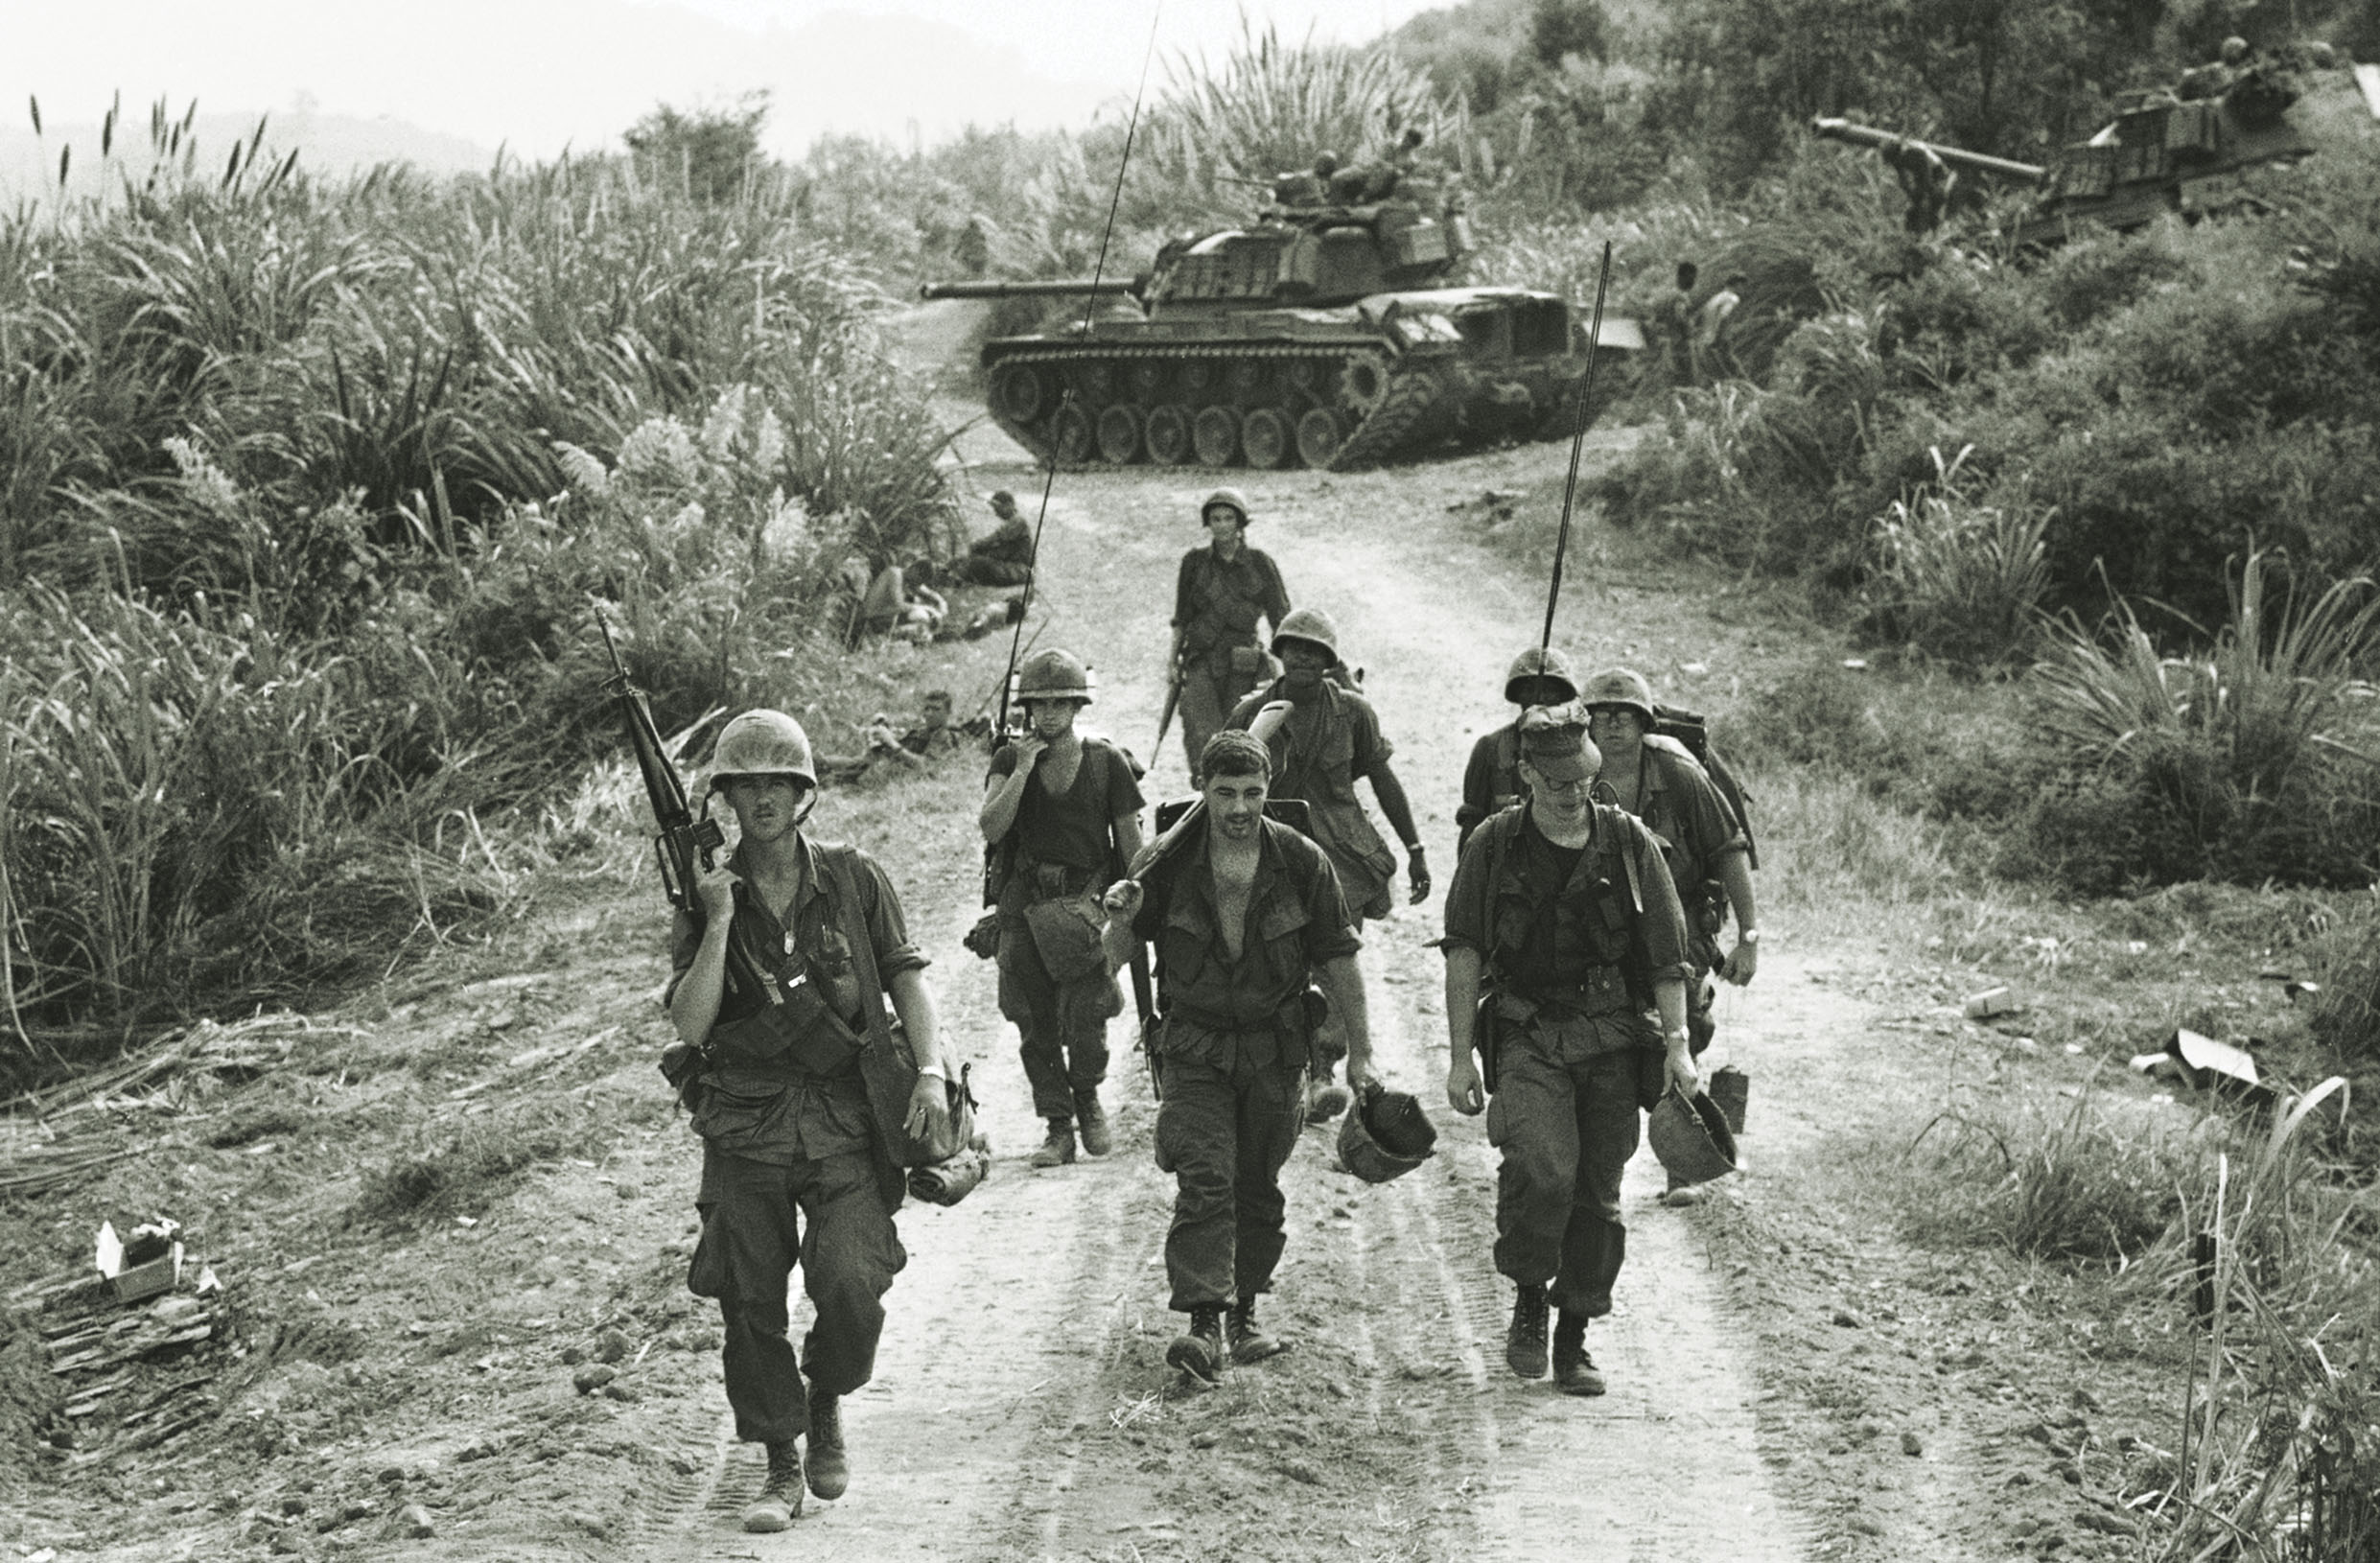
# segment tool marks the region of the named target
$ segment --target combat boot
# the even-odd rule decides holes
[[[1094,1091],[1076,1092],[1076,1114],[1082,1151],[1089,1156],[1104,1157],[1112,1151],[1112,1136],[1107,1116]]]
[[[1543,1285],[1519,1285],[1511,1320],[1507,1333],[1506,1357],[1507,1366],[1520,1378],[1532,1381],[1543,1378],[1548,1369],[1547,1340],[1549,1303]]]
[[[809,1491],[822,1500],[838,1500],[849,1486],[849,1466],[840,1415],[839,1397],[814,1389],[810,1390],[807,1457],[807,1483]]]
[[[1229,1343],[1231,1360],[1236,1365],[1251,1364],[1287,1350],[1287,1343],[1265,1332],[1255,1321],[1253,1296],[1244,1296],[1232,1305],[1226,1317],[1225,1333]]]
[[[1029,1165],[1034,1168],[1051,1168],[1072,1164],[1076,1158],[1076,1146],[1073,1126],[1063,1119],[1050,1119],[1048,1123],[1048,1131],[1044,1143],[1029,1156]]]
[[[1218,1384],[1225,1358],[1222,1331],[1223,1308],[1219,1305],[1205,1304],[1192,1307],[1189,1330],[1175,1339],[1167,1351],[1167,1362],[1202,1385]]]
[[[767,1475],[758,1498],[744,1510],[743,1528],[749,1532],[774,1532],[787,1529],[802,1511],[804,1500],[804,1480],[800,1452],[792,1438],[767,1444],[768,1460]]]
[[[1583,1344],[1587,1322],[1585,1318],[1563,1311],[1558,1315],[1552,1341],[1552,1365],[1557,1388],[1564,1393],[1581,1396],[1602,1395],[1606,1390],[1605,1381],[1597,1369]]]

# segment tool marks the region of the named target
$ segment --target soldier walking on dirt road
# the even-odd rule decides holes
[[[1717,786],[1683,743],[1655,734],[1656,712],[1648,682],[1629,668],[1612,668],[1591,677],[1580,698],[1592,741],[1602,757],[1597,782],[1610,788],[1615,802],[1645,824],[1658,841],[1687,916],[1689,1030],[1692,1054],[1699,1059],[1715,1037],[1713,971],[1738,987],[1749,984],[1758,968],[1759,924],[1746,831]],[[1716,943],[1727,910],[1732,906],[1738,931],[1736,945],[1722,960]],[[1699,1200],[1700,1188],[1679,1185],[1673,1178],[1666,1199],[1673,1203]]]
[[[1290,612],[1290,601],[1279,570],[1270,556],[1246,545],[1244,533],[1250,515],[1247,499],[1236,489],[1223,488],[1208,496],[1201,511],[1211,544],[1185,553],[1178,569],[1170,666],[1178,686],[1184,753],[1195,782],[1197,763],[1206,742],[1243,696],[1270,671],[1257,627],[1262,620],[1277,630]]]
[[[1489,1141],[1501,1151],[1494,1263],[1517,1287],[1505,1357],[1515,1374],[1533,1381],[1548,1372],[1548,1302],[1559,1310],[1552,1340],[1552,1369],[1563,1392],[1595,1396],[1606,1388],[1583,1343],[1588,1321],[1608,1313],[1626,1245],[1619,1200],[1623,1168],[1639,1144],[1639,1108],[1658,1099],[1662,1076],[1691,1098],[1700,1086],[1685,1026],[1685,921],[1656,843],[1633,817],[1588,795],[1600,757],[1568,714],[1533,710],[1522,718],[1520,765],[1528,799],[1485,822],[1465,848],[1446,900],[1444,947],[1450,1051],[1446,1095],[1460,1113],[1488,1112]]]
[[[1335,621],[1322,610],[1305,609],[1291,613],[1273,637],[1272,651],[1285,666],[1282,678],[1241,701],[1225,725],[1233,729],[1264,729],[1272,763],[1272,797],[1308,802],[1313,836],[1328,855],[1360,932],[1363,919],[1382,919],[1390,913],[1395,861],[1357,797],[1355,780],[1368,778],[1382,811],[1405,845],[1411,903],[1426,899],[1432,882],[1409,800],[1388,762],[1393,751],[1369,702],[1331,675],[1343,668]],[[1349,1093],[1330,1082],[1331,1072],[1347,1048],[1334,1023],[1321,1035],[1310,1085],[1309,1122],[1325,1122],[1346,1108]],[[1279,704],[1288,707],[1283,720],[1259,722],[1259,713]]]
[[[947,1109],[935,1008],[895,889],[866,851],[809,841],[803,828],[817,793],[812,749],[800,724],[781,712],[755,710],[731,720],[719,737],[709,786],[725,797],[740,827],[734,853],[696,881],[704,918],[677,915],[667,1006],[679,1038],[703,1055],[691,1090],[692,1127],[706,1142],[697,1205],[703,1222],[688,1282],[694,1294],[718,1299],[724,1323],[723,1372],[739,1439],[767,1446],[767,1480],[743,1519],[747,1531],[784,1530],[803,1507],[804,1465],[797,1438],[808,1437],[808,1490],[827,1500],[841,1496],[850,1478],[839,1402],[870,1380],[885,1315],[881,1298],[907,1259],[891,1216],[903,1198],[904,1178],[884,1145],[860,1069],[860,1042],[889,993],[921,1074],[906,1115],[910,1133],[944,1132]],[[798,1259],[816,1317],[799,1357],[788,1340],[787,1282]],[[768,992],[727,991],[730,932],[764,968]]]
[[[1514,721],[1485,734],[1476,742],[1464,772],[1461,802],[1457,811],[1458,855],[1479,825],[1522,799],[1519,772],[1518,712]],[[1577,698],[1575,676],[1567,657],[1559,649],[1531,646],[1523,650],[1510,665],[1505,688],[1505,699],[1517,708],[1562,706]]]
[[[1165,1248],[1173,1310],[1190,1314],[1189,1329],[1170,1345],[1167,1361],[1204,1384],[1219,1380],[1227,1341],[1230,1361],[1251,1364],[1283,1348],[1256,1324],[1255,1298],[1268,1290],[1285,1244],[1285,1201],[1277,1178],[1302,1130],[1304,1074],[1314,1050],[1314,983],[1344,1022],[1351,1080],[1368,1079],[1370,1049],[1364,986],[1355,961],[1361,945],[1327,856],[1296,831],[1264,817],[1272,760],[1264,744],[1248,734],[1225,730],[1211,738],[1199,758],[1202,805],[1158,843],[1137,879],[1120,880],[1106,892],[1105,955],[1111,972],[1143,942],[1155,942],[1164,1000],[1157,1052],[1160,1105],[1155,1136],[1157,1164],[1177,1177],[1178,1196]]]
[[[1084,1152],[1104,1157],[1112,1142],[1097,1092],[1108,1068],[1107,1023],[1123,1006],[1111,970],[1101,962],[1099,895],[1139,852],[1141,797],[1131,758],[1108,741],[1076,734],[1077,713],[1092,700],[1085,665],[1067,651],[1048,649],[1020,668],[1018,696],[1028,727],[1023,736],[994,754],[978,821],[996,854],[1000,1012],[1018,1027],[1023,1066],[1048,1137],[1029,1159],[1036,1168],[1073,1163],[1078,1127]]]

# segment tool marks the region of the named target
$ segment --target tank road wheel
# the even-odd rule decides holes
[[[1229,407],[1212,406],[1198,411],[1192,429],[1194,448],[1201,465],[1221,467],[1232,464],[1239,444],[1240,425],[1239,415]]]
[[[1048,400],[1046,381],[1034,365],[1008,362],[994,369],[990,398],[997,416],[1015,424],[1031,424],[1044,413]]]
[[[1167,362],[1157,359],[1141,359],[1132,362],[1129,378],[1135,399],[1144,405],[1152,405],[1158,401],[1169,381],[1171,365]]]
[[[1192,414],[1188,408],[1178,404],[1165,404],[1154,408],[1148,414],[1143,432],[1143,438],[1149,459],[1155,464],[1167,466],[1180,465],[1192,453]]]
[[[1248,465],[1267,470],[1278,468],[1286,462],[1294,447],[1294,438],[1289,419],[1282,411],[1272,408],[1258,408],[1247,412],[1242,425],[1241,441]]]
[[[1108,407],[1099,413],[1096,424],[1096,443],[1101,459],[1110,464],[1121,465],[1131,462],[1139,452],[1142,438],[1142,423],[1138,411],[1130,405],[1119,403]]]
[[[1183,388],[1190,393],[1192,400],[1198,400],[1217,383],[1217,364],[1210,359],[1190,359],[1180,365],[1179,382]]]
[[[1338,399],[1341,407],[1360,421],[1377,411],[1387,399],[1391,378],[1389,366],[1376,356],[1367,354],[1351,359],[1344,366],[1340,377]]]
[[[1073,380],[1081,399],[1096,406],[1111,400],[1116,377],[1114,367],[1108,362],[1095,361],[1079,364],[1074,371]]]
[[[1341,448],[1343,436],[1338,415],[1326,408],[1315,408],[1303,414],[1295,426],[1295,442],[1298,455],[1306,466],[1318,470],[1327,469]]]
[[[1089,458],[1094,447],[1094,432],[1091,417],[1079,404],[1068,402],[1059,408],[1051,422],[1051,441],[1056,462],[1069,466],[1082,464]]]

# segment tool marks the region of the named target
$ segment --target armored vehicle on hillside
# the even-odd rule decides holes
[[[1058,463],[1350,468],[1435,444],[1565,433],[1591,352],[1585,316],[1558,295],[1514,288],[1444,286],[1473,244],[1458,190],[1390,163],[1339,170],[1325,157],[1313,173],[1279,175],[1253,224],[1168,242],[1148,272],[1131,281],[933,283],[921,291],[926,299],[1108,295],[1128,302],[1123,316],[1075,321],[1062,332],[996,338],[982,348],[990,413],[1020,445]],[[1598,345],[1607,352],[1643,347],[1635,322],[1605,317]],[[1608,369],[1597,377],[1598,401],[1616,388]]]
[[[2172,211],[2190,217],[2253,203],[2256,169],[2307,156],[2316,149],[2287,112],[2299,97],[2297,72],[2277,62],[2248,63],[2243,44],[2226,47],[2226,59],[2187,72],[2175,87],[2142,95],[2089,139],[2061,149],[2042,166],[1923,142],[1841,119],[1818,118],[1811,127],[1817,135],[1876,149],[1892,163],[1910,198],[1910,228],[1922,231],[1938,222],[1951,184],[1963,174],[2037,186],[2042,195],[2015,224],[2012,238],[2030,245],[2060,244],[2081,223],[2130,230]]]

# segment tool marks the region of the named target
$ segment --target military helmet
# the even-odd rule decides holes
[[[817,783],[812,746],[804,729],[793,717],[776,710],[759,709],[743,712],[730,721],[720,734],[713,754],[708,788],[714,791],[735,778],[751,776],[790,776],[814,788]]]
[[[1202,523],[1207,511],[1221,504],[1238,511],[1243,527],[1252,519],[1252,513],[1248,501],[1243,493],[1235,488],[1224,487],[1211,492],[1202,502],[1199,513]]]
[[[1412,1094],[1382,1089],[1376,1084],[1367,1089],[1356,1108],[1345,1114],[1337,1140],[1342,1165],[1364,1181],[1382,1184],[1416,1168],[1433,1154],[1436,1133]]]
[[[1567,657],[1559,649],[1531,647],[1520,653],[1508,666],[1505,698],[1515,705],[1542,705],[1550,702],[1526,698],[1528,691],[1519,688],[1525,681],[1550,682],[1559,686],[1563,691],[1552,704],[1575,699],[1578,694],[1575,672]]]
[[[1050,649],[1038,653],[1025,662],[1019,671],[1019,686],[1015,698],[1019,701],[1041,699],[1071,699],[1086,706],[1093,701],[1087,669],[1077,657],[1062,649]]]
[[[1322,647],[1336,663],[1339,658],[1339,636],[1335,621],[1321,609],[1305,608],[1293,611],[1279,623],[1270,648],[1275,656],[1281,655],[1284,641],[1300,641]]]
[[[1670,1085],[1648,1117],[1647,1136],[1663,1168],[1682,1186],[1708,1182],[1737,1170],[1737,1147],[1722,1109],[1707,1093],[1697,1093],[1691,1103]]]
[[[2219,57],[2222,62],[2228,65],[2237,65],[2251,54],[2251,47],[2245,38],[2237,35],[2225,37],[2220,46]]]
[[[1578,697],[1578,704],[1589,710],[1598,706],[1618,706],[1631,708],[1637,712],[1645,729],[1649,733],[1656,719],[1653,697],[1648,683],[1639,674],[1627,668],[1611,668],[1594,675]]]

